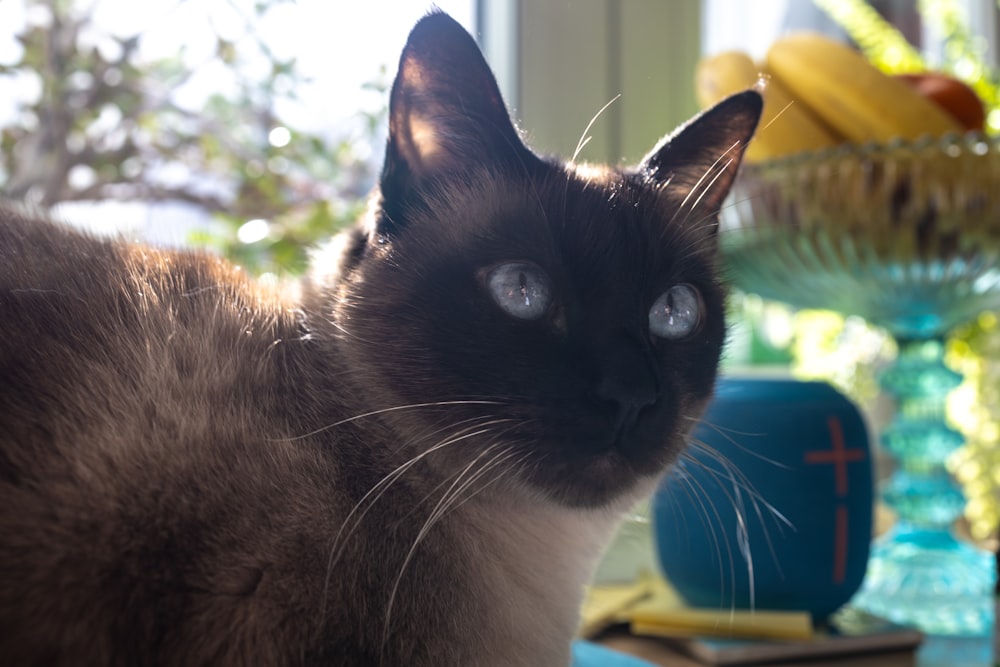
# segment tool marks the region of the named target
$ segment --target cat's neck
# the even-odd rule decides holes
[[[496,603],[491,610],[490,629],[482,639],[495,644],[506,665],[547,664],[570,664],[569,645],[550,641],[554,637],[574,636],[579,627],[579,614],[586,586],[591,579],[604,549],[624,514],[652,487],[653,481],[649,480],[611,506],[598,508],[570,508],[548,499],[512,491],[502,499],[496,494],[489,494],[465,508],[463,524],[472,527],[465,546],[475,560],[474,571]]]

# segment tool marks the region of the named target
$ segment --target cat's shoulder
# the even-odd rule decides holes
[[[65,268],[88,273],[102,266],[108,269],[117,259],[116,244],[83,233],[43,215],[20,206],[16,207],[0,204],[0,284],[0,289],[7,290],[28,287],[32,281],[43,280],[46,275],[50,281]]]
[[[238,267],[209,253],[181,251],[153,247],[116,238],[97,237],[41,215],[35,215],[0,206],[0,308],[23,321],[55,312],[63,324],[109,318],[119,331],[131,325],[154,325],[164,316],[184,323],[231,319],[235,321],[294,310],[286,292],[259,284]]]
[[[274,342],[297,336],[294,305],[278,291],[258,284],[237,267],[211,254],[161,249],[117,239],[99,238],[45,218],[0,207],[0,365],[7,370],[7,380],[0,383],[24,391],[48,382],[70,392],[84,377],[114,376],[117,369],[130,368],[137,379],[145,370],[157,377],[201,369],[205,373],[240,367],[234,360],[248,354],[261,359]]]

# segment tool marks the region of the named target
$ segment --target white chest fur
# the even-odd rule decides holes
[[[469,546],[478,561],[473,569],[485,584],[484,593],[496,602],[489,612],[489,625],[481,629],[480,639],[490,666],[556,666],[570,664],[569,641],[577,630],[584,591],[605,548],[623,515],[642,495],[643,488],[611,507],[595,509],[566,508],[541,498],[525,499],[499,513],[485,504],[471,510],[480,529],[477,533],[478,542]]]

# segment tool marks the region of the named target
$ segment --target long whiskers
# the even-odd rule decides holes
[[[776,467],[787,469],[791,467],[779,461],[765,456],[758,452],[744,445],[733,436],[756,437],[762,437],[766,434],[741,431],[726,427],[722,427],[707,421],[687,417],[686,419],[696,422],[702,426],[712,430],[727,441],[729,445],[750,456]],[[696,441],[692,443],[711,455],[722,463],[731,463],[720,453],[703,443]]]
[[[693,211],[697,210],[702,200],[712,189],[716,182],[728,169],[735,161],[735,158],[730,158],[718,168],[714,170],[714,174],[710,180],[703,186],[695,199],[689,207],[688,212],[685,216],[684,221],[685,223]]]
[[[606,110],[619,99],[623,96],[619,93],[605,104],[589,121],[582,134],[571,159],[574,163],[582,150],[592,138],[588,134],[593,125],[602,114]]]
[[[690,446],[706,453],[721,465],[725,474],[725,480],[729,482],[736,493],[745,494],[750,499],[758,517],[763,523],[764,517],[763,510],[767,511],[770,516],[778,521],[779,528],[782,525],[794,530],[794,526],[790,520],[758,491],[746,475],[726,457],[712,447],[698,441],[692,441]],[[708,466],[703,462],[685,454],[685,459],[700,467],[708,473],[718,477],[721,472]],[[786,467],[765,457],[760,457],[763,461]]]
[[[749,583],[750,604],[752,609],[755,598],[755,584],[754,561],[750,546],[749,516],[754,514],[760,524],[766,545],[773,561],[780,571],[780,565],[767,525],[769,521],[774,521],[779,529],[786,527],[794,530],[794,525],[755,488],[749,478],[731,461],[717,450],[702,442],[692,441],[689,447],[706,454],[717,463],[718,468],[686,451],[682,456],[683,462],[696,467],[713,480],[725,499],[732,506],[736,519],[736,548],[746,564]],[[731,611],[735,609],[735,556],[729,541],[724,541],[725,555],[720,545],[720,535],[712,524],[721,524],[722,518],[713,498],[702,482],[689,473],[680,465],[675,470],[674,479],[681,481],[691,492],[690,497],[697,502],[714,545],[714,551],[719,560],[720,576],[725,565],[723,555],[728,559],[729,579],[732,584],[733,597],[730,605]],[[754,452],[749,452],[762,460],[776,465],[780,464]],[[722,435],[733,440],[727,431],[713,426]],[[747,451],[737,443],[733,444]]]
[[[415,509],[427,502],[447,485],[457,476],[461,474],[461,470],[459,473],[455,473],[441,481],[422,498],[416,505]],[[507,435],[512,430],[508,428],[493,435],[491,439],[491,443],[484,452],[468,465],[470,467],[474,465],[475,461],[479,459],[495,446],[494,441]],[[530,423],[535,420],[520,420],[516,423],[522,427]],[[465,420],[458,423],[461,424],[471,420]],[[501,422],[501,420],[497,420],[497,424]],[[510,421],[514,420],[506,420]]]
[[[672,479],[682,482],[687,489],[687,496],[690,501],[696,504],[702,524],[711,539],[714,556],[718,561],[719,575],[720,581],[724,581],[723,576],[723,566],[728,562],[728,569],[729,581],[735,582],[735,561],[729,541],[720,538],[719,530],[722,525],[722,516],[716,504],[700,480],[689,474],[683,473],[683,468],[679,466]],[[735,587],[733,587],[733,595],[730,608],[735,610]],[[722,546],[725,547],[726,561],[723,560]],[[725,591],[720,591],[724,600]],[[677,498],[672,498],[673,502],[677,502]]]
[[[713,218],[719,217],[720,214],[727,209],[736,208],[745,204],[750,201],[753,201],[753,197],[745,197],[741,199],[732,198],[726,199],[725,203],[720,208],[710,211],[693,221],[695,227],[700,227]],[[735,230],[727,230],[730,231],[737,231]]]
[[[392,610],[403,576],[417,549],[429,532],[445,515],[454,510],[499,480],[506,474],[512,471],[516,466],[508,466],[476,489],[473,485],[493,470],[502,466],[517,455],[512,446],[503,442],[495,442],[478,455],[458,473],[429,514],[414,540],[401,565],[387,602],[383,630],[383,647],[387,642],[391,624]],[[481,460],[503,445],[507,445],[499,452],[494,454],[483,464],[479,465]],[[463,493],[470,489],[474,489],[463,497]],[[522,453],[522,459],[527,455]]]
[[[407,460],[385,476],[362,496],[346,516],[334,538],[327,564],[321,603],[320,617],[324,618],[333,568],[343,554],[348,540],[368,512],[388,489],[394,483],[408,471],[429,455],[468,439],[489,433],[494,426],[512,421],[508,419],[490,419],[483,417],[485,421],[467,427]]]
[[[670,220],[672,225],[684,211],[685,219],[696,209],[697,205],[715,182],[734,162],[735,158],[729,155],[743,142],[736,141],[727,150],[723,152],[701,176],[690,189]],[[695,198],[694,203],[687,207],[693,196]]]
[[[440,401],[402,405],[370,411],[337,421],[304,434],[283,438],[273,438],[268,440],[274,442],[290,442],[305,439],[326,431],[336,428],[345,424],[374,416],[400,411],[424,408],[460,405],[501,405],[499,401],[485,400],[458,400],[454,401]]]

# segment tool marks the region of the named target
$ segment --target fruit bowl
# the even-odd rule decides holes
[[[737,181],[731,203],[722,213],[720,240],[729,277],[742,289],[801,307],[824,308],[859,315],[903,338],[939,335],[983,310],[1000,305],[1000,139],[970,134],[887,144],[843,147],[745,166]]]
[[[829,309],[860,316],[888,330],[900,344],[898,358],[879,380],[898,405],[895,417],[881,433],[881,444],[896,457],[896,470],[882,488],[882,497],[900,517],[895,527],[876,544],[856,606],[936,634],[977,634],[987,631],[992,615],[993,572],[989,555],[954,537],[949,528],[963,510],[964,498],[948,474],[945,462],[963,440],[946,422],[945,397],[962,379],[944,364],[944,337],[952,328],[1000,304],[1000,139],[976,134],[873,145],[845,146],[746,166],[737,179],[729,205],[722,211],[720,242],[725,270],[737,288],[799,307]]]

